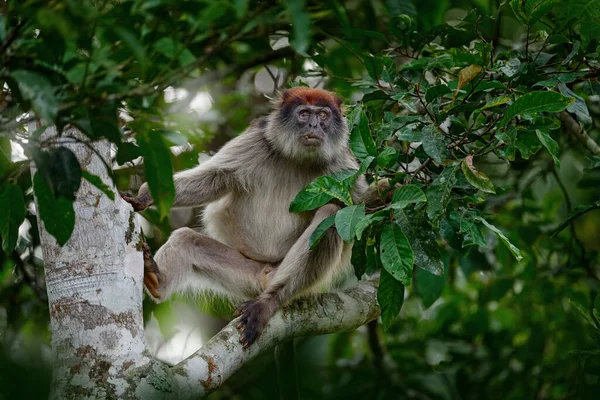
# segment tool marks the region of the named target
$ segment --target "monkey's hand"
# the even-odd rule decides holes
[[[276,309],[276,305],[273,299],[265,299],[258,297],[259,298],[247,301],[240,306],[236,311],[234,316],[241,316],[235,328],[241,331],[240,338],[240,343],[246,348],[256,340],[265,327],[268,321]]]
[[[150,294],[157,300],[161,298],[160,293],[158,289],[160,281],[161,275],[157,265],[152,256],[150,249],[146,243],[142,243],[142,248],[144,260],[144,285]]]
[[[142,211],[149,207],[152,203],[151,197],[148,195],[134,196],[128,193],[119,191],[119,193],[122,199],[133,206],[134,211]]]

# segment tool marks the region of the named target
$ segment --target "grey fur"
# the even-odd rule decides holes
[[[321,221],[339,209],[336,205],[328,204],[315,211],[293,214],[288,211],[291,202],[301,189],[319,176],[350,169],[358,169],[358,165],[348,146],[348,129],[345,121],[329,128],[335,132],[329,132],[320,146],[302,146],[297,127],[282,118],[276,110],[267,117],[266,128],[264,121],[251,125],[244,133],[230,141],[210,160],[195,168],[178,173],[174,177],[176,192],[174,206],[181,207],[206,204],[203,219],[205,228],[204,235],[185,228],[176,230],[154,256],[161,275],[159,289],[162,301],[177,291],[210,291],[229,296],[234,302],[258,297],[257,301],[264,301],[261,318],[265,323],[276,308],[297,296],[320,290],[331,283],[333,279],[350,271],[351,244],[344,243],[333,227],[316,249],[309,252],[309,240],[312,233]],[[354,196],[357,201],[366,190],[365,180],[361,176],[356,183]],[[137,198],[148,197],[148,187],[143,185]]]

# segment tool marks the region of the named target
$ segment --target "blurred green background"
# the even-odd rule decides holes
[[[563,73],[585,67],[598,71],[599,1],[551,1],[544,17],[529,25],[519,20],[508,1],[357,0],[353,1],[167,1],[9,1],[0,1],[1,76],[5,82],[8,72],[34,63],[41,69],[59,71],[65,83],[50,79],[55,86],[63,85],[61,103],[75,102],[94,111],[98,100],[112,96],[128,105],[119,115],[118,127],[126,139],[143,123],[169,128],[164,136],[171,149],[173,170],[189,169],[243,131],[254,118],[268,112],[277,90],[296,85],[325,87],[342,95],[350,105],[378,93],[365,60],[371,54],[393,54],[397,66],[460,48],[481,56],[475,42],[493,45],[492,54],[504,62],[530,46],[540,55],[550,35],[565,37],[564,48],[554,51],[562,61],[569,56],[576,41],[588,46]],[[525,255],[518,263],[494,235],[484,234],[489,246],[459,253],[440,239],[444,279],[423,279],[408,290],[399,316],[387,331],[374,325],[351,332],[296,340],[301,399],[591,399],[600,397],[600,315],[592,311],[599,292],[600,210],[587,213],[555,237],[550,235],[577,206],[590,204],[600,199],[600,164],[585,159],[587,149],[571,137],[559,137],[561,168],[555,171],[547,151],[524,157],[522,150],[510,165],[491,155],[478,165],[500,189],[498,194],[479,206]],[[14,252],[0,252],[0,399],[44,398],[49,393],[51,359],[49,322],[39,238],[34,214],[28,214]],[[227,320],[228,303],[180,300],[158,306],[144,303],[150,348],[162,359],[175,363],[217,332]],[[213,395],[214,399],[268,399],[280,397],[273,354],[269,351],[247,365]],[[172,210],[169,219],[161,221],[157,213],[146,212],[144,230],[153,249],[159,248],[174,227],[199,225],[198,210]],[[145,179],[136,151],[120,145],[114,159],[117,187],[134,192]],[[599,138],[600,90],[596,74],[587,84],[569,86],[585,100],[592,122],[585,127],[592,138]],[[2,148],[10,150],[12,164],[29,159],[26,142],[0,135]],[[3,125],[20,118],[17,106],[13,111],[7,84],[0,94]],[[436,69],[406,74],[406,79],[436,80]],[[393,32],[391,22],[412,24],[408,38]],[[17,21],[29,21],[39,32],[24,36]],[[368,110],[374,124],[378,124],[376,103]],[[30,176],[24,171],[19,184],[29,186]],[[440,61],[444,73],[458,73]],[[180,73],[200,58],[196,68]],[[32,133],[25,129],[17,139]]]

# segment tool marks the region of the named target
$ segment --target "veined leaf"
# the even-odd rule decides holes
[[[457,181],[456,170],[457,172],[457,165],[455,165],[446,167],[438,177],[429,186],[427,190],[427,214],[430,220],[434,222],[438,220],[445,212],[447,206],[451,198],[451,191]]]
[[[315,249],[321,241],[329,229],[335,225],[335,215],[331,215],[323,220],[317,227],[310,237],[309,244],[309,248],[311,251]]]
[[[538,138],[542,144],[548,151],[552,157],[554,161],[555,166],[558,170],[560,167],[559,152],[559,148],[558,144],[547,132],[537,129],[535,131]]]
[[[397,223],[401,228],[410,243],[414,256],[414,261],[415,267],[426,270],[432,274],[440,276],[444,274],[444,267],[439,250],[439,246],[434,231],[423,215],[419,212],[406,213],[402,210],[397,210],[393,213]]]
[[[357,224],[365,215],[365,206],[363,202],[359,205],[352,205],[342,209],[335,214],[335,226],[340,237],[347,242],[351,242],[354,238]]]
[[[429,156],[439,164],[442,164],[446,159],[446,146],[444,140],[444,136],[439,132],[435,126],[431,125],[428,125],[423,128],[421,138],[423,149],[427,154]]]
[[[472,64],[460,70],[458,75],[459,79],[456,92],[455,97],[458,92],[462,88],[476,77],[483,71],[482,67],[478,65]]]
[[[487,193],[495,193],[494,185],[486,175],[475,168],[473,164],[473,156],[469,155],[462,160],[461,164],[461,168],[467,180],[471,185],[480,190]]]
[[[520,250],[510,242],[506,236],[498,228],[491,224],[481,217],[477,216],[475,218],[483,223],[487,227],[495,233],[507,247],[509,250],[517,260],[517,261],[521,261],[523,257],[522,256]]]
[[[423,202],[427,201],[425,194],[422,190],[415,185],[404,185],[394,191],[392,199],[392,203],[388,208],[395,209],[403,209],[408,205],[414,203]]]
[[[298,212],[312,210],[320,207],[326,204],[334,198],[338,199],[347,205],[352,205],[352,200],[349,190],[341,183],[331,176],[324,176],[316,179],[304,188],[295,198],[290,205],[290,212]]]
[[[377,299],[381,309],[381,316],[384,330],[387,330],[391,324],[393,320],[399,313],[402,307],[404,299],[404,293],[405,289],[403,284],[396,279],[384,269],[381,270]]]
[[[531,114],[543,112],[557,112],[562,111],[568,107],[574,100],[573,98],[566,97],[554,91],[533,91],[535,92],[530,92],[520,97],[511,105],[507,109],[504,117],[500,124],[504,126],[508,124],[513,117],[523,114]]]
[[[371,135],[367,117],[365,113],[362,109],[358,108],[353,111],[350,117],[350,121],[352,124],[352,128],[350,136],[350,148],[359,160],[365,160],[368,156],[377,157],[376,145]]]
[[[412,272],[414,261],[414,255],[409,242],[399,226],[393,222],[384,226],[381,234],[380,245],[380,257],[383,266],[393,277],[401,282],[405,285],[410,285],[412,278]]]

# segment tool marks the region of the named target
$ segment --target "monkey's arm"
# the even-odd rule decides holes
[[[323,278],[330,274],[332,269],[340,264],[344,244],[334,228],[330,228],[315,250],[309,251],[309,243],[311,235],[319,224],[326,218],[336,213],[341,207],[329,203],[318,210],[310,224],[287,253],[281,263],[276,269],[265,290],[259,297],[243,304],[236,313],[242,316],[237,326],[245,328],[240,339],[245,346],[249,345],[257,338],[269,319],[277,309],[297,295],[302,293],[316,284]]]
[[[190,170],[182,171],[174,175],[175,195],[173,207],[181,207],[199,205],[207,203],[218,199],[233,189],[236,183],[233,171],[215,167],[210,161]],[[135,211],[143,210],[152,205],[153,201],[146,182],[140,188],[136,197],[129,196],[125,194],[122,194],[123,199],[129,202],[133,206]]]

